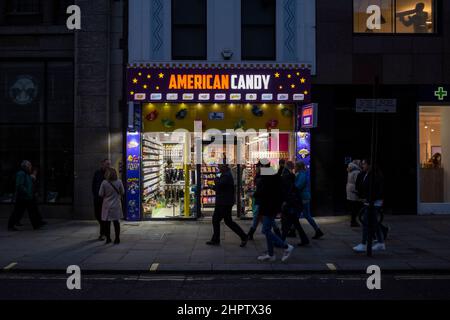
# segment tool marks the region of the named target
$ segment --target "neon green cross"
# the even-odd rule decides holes
[[[439,87],[437,92],[436,90],[435,93],[434,93],[437,98],[438,96],[438,100],[443,101],[446,96],[447,98],[448,92],[449,91],[444,90],[444,88],[443,87]]]

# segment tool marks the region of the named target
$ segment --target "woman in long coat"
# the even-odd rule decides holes
[[[114,223],[115,239],[114,244],[120,244],[120,222],[119,222],[123,215],[122,206],[122,198],[125,192],[122,182],[118,178],[116,170],[112,168],[110,168],[106,171],[105,178],[100,187],[99,196],[103,198],[102,211],[102,220],[104,224],[104,228],[106,239],[106,243],[110,243],[111,241],[110,233],[111,221]]]

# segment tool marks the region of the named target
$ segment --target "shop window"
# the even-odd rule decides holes
[[[420,202],[425,203],[450,203],[450,131],[447,124],[450,123],[450,107],[426,106],[420,107],[419,124],[419,136],[420,172],[419,176]]]
[[[276,0],[241,0],[241,19],[242,23],[241,27],[242,31],[241,42],[241,50],[242,60],[276,60]]]
[[[207,52],[207,48],[206,44],[207,40],[207,23],[206,0],[172,0],[172,60],[206,60]]]
[[[44,122],[44,87],[44,63],[0,63],[0,123],[21,123]]]
[[[0,176],[0,203],[13,202],[15,175],[23,159],[30,160],[37,171],[37,177],[36,192],[40,203],[67,203],[72,202],[73,182],[73,62],[44,62],[24,63],[6,63],[0,64]]]
[[[436,0],[354,0],[354,33],[370,33],[429,34],[436,32]],[[377,21],[373,17],[377,16],[376,8],[380,9],[380,22],[379,26],[373,25]],[[374,6],[375,9],[367,13],[369,6]]]

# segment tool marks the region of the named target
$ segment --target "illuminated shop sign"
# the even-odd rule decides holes
[[[274,103],[278,102],[287,103],[308,103],[310,95],[310,70],[305,68],[288,69],[248,68],[241,69],[205,68],[176,68],[170,67],[162,68],[129,67],[128,72],[128,101],[147,102],[167,101],[174,102],[231,102],[244,103],[251,102]]]
[[[300,109],[299,116],[299,120],[300,128],[306,129],[313,128],[317,127],[318,107],[317,103],[316,105],[315,103],[307,105],[301,107]]]

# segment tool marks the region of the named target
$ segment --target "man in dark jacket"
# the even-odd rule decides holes
[[[367,241],[369,236],[372,237],[375,235],[377,239],[377,243],[372,246],[372,250],[377,251],[385,250],[384,239],[385,241],[389,229],[380,222],[382,209],[384,204],[384,192],[383,177],[380,171],[372,167],[370,160],[366,159],[362,161],[362,172],[358,175],[356,183],[356,189],[360,198],[364,199],[364,203],[362,219],[363,227],[362,242],[353,248],[354,251],[359,252],[365,252],[367,249]],[[369,235],[368,229],[370,205],[373,205],[374,211],[373,216],[371,216],[372,224],[374,227],[373,234]],[[373,187],[372,196],[370,193],[372,186]]]
[[[21,164],[21,169],[17,172],[16,177],[15,200],[15,204],[14,209],[8,221],[8,231],[17,231],[15,226],[19,224],[21,218],[26,210],[27,210],[31,223],[34,229],[39,229],[43,225],[40,220],[36,213],[35,206],[35,202],[33,188],[33,183],[31,175],[32,166],[30,161],[24,160]]]
[[[293,172],[294,167],[294,163],[292,161],[288,161],[285,166],[283,171],[281,172],[281,176],[282,202],[283,200],[282,209],[282,240],[285,240],[288,234],[292,227],[293,227],[298,231],[301,242],[300,241],[299,246],[305,245],[309,244],[309,240],[304,230],[301,225],[297,215],[297,212],[301,211],[301,200],[298,196],[298,191],[295,186],[295,176]]]
[[[100,230],[99,240],[103,242],[105,234],[104,228],[101,217],[103,197],[102,199],[99,194],[100,187],[104,179],[105,173],[107,169],[111,167],[111,161],[108,159],[104,159],[101,163],[101,167],[94,174],[92,185],[92,191],[94,202],[94,207],[95,217],[99,224]]]
[[[235,190],[234,181],[229,167],[225,164],[219,165],[220,177],[216,178],[214,189],[216,193],[216,197],[215,208],[213,216],[213,235],[211,240],[206,243],[209,245],[220,245],[220,224],[223,219],[225,224],[241,238],[241,248],[246,245],[248,238],[245,232],[241,229],[239,225],[232,220],[232,208],[235,203]]]

